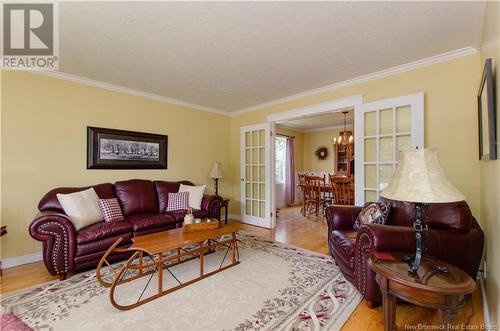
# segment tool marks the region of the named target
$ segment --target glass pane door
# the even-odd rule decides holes
[[[242,151],[241,162],[241,186],[241,204],[242,222],[268,227],[271,224],[269,220],[270,216],[268,203],[269,199],[268,161],[267,151],[269,143],[269,130],[266,125],[256,125],[258,126],[245,127],[241,129],[241,147]]]
[[[361,205],[365,202],[377,201],[380,193],[387,185],[397,165],[399,151],[410,148],[423,147],[423,94],[420,93],[362,105],[356,108],[355,113],[356,136],[355,140],[356,160],[355,172],[356,192],[356,204]]]

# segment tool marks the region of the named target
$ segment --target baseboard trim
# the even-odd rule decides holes
[[[19,256],[3,259],[1,262],[2,269],[5,269],[25,264],[36,262],[43,260],[43,255],[41,251],[35,253]]]
[[[482,272],[479,272],[478,275],[479,280],[481,289],[481,294],[483,309],[483,315],[485,327],[485,330],[494,330],[492,325],[490,316],[489,312],[488,303],[485,286],[484,283],[484,276]]]

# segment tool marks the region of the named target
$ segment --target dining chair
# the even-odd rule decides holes
[[[324,217],[324,210],[327,204],[327,200],[324,194],[326,190],[326,184],[325,175],[321,176],[306,176],[305,179],[306,185],[304,201],[305,204],[304,209],[304,215],[309,219],[312,211],[313,211],[317,217],[320,212],[322,217]]]
[[[304,217],[305,215],[305,193],[306,185],[305,178],[307,175],[307,173],[298,173],[298,177],[299,183],[298,185],[301,191],[302,199],[302,206],[300,212]]]
[[[352,177],[344,177],[330,176],[330,182],[332,186],[334,196],[333,203],[339,205],[354,205],[354,188],[353,181]]]

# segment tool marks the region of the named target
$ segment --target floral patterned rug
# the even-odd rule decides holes
[[[4,296],[1,300],[2,313],[12,312],[22,321],[36,330],[215,330],[339,330],[362,298],[353,285],[343,277],[334,260],[330,257],[240,232],[239,254],[240,264],[129,311],[119,311],[112,306],[109,300],[109,289],[98,284],[93,271],[77,274],[64,281],[55,281]],[[118,301],[134,301],[145,286],[145,277],[118,287],[117,294]],[[195,276],[199,269],[199,262],[195,259],[170,268],[181,282]],[[206,256],[205,263],[207,272],[218,267],[226,250],[221,247],[217,252]],[[165,288],[176,286],[175,281],[168,273],[163,272]],[[153,279],[145,292],[155,293],[157,281]]]

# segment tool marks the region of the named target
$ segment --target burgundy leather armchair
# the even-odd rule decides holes
[[[60,205],[56,193],[71,193],[87,189],[90,187],[70,188],[56,188],[47,193],[41,200],[38,206],[39,212],[31,223],[29,229],[30,235],[35,239],[43,242],[43,257],[47,270],[52,274],[64,279],[68,273],[96,267],[100,259],[108,248],[119,238],[123,238],[122,246],[127,246],[131,244],[131,238],[139,235],[172,229],[182,225],[186,210],[167,212],[168,193],[178,192],[180,184],[193,185],[190,181],[173,182],[141,180],[118,181],[114,184],[106,183],[92,186],[100,198],[118,198],[125,220],[123,221],[101,222],[88,226],[77,231]],[[214,195],[205,195],[202,201],[201,209],[193,211],[194,216],[199,218],[206,217],[220,219],[220,211],[222,203],[222,198]],[[118,261],[129,257],[129,253],[113,254],[108,260],[113,261]]]
[[[375,280],[375,274],[368,264],[368,260],[373,252],[382,252],[399,251],[413,253],[415,249],[413,222],[415,216],[413,204],[403,202],[380,199],[390,201],[392,206],[386,225],[372,224],[363,226],[358,231],[353,228],[353,224],[362,207],[346,206],[332,206],[327,209],[328,235],[329,253],[334,257],[344,276],[357,287],[370,307],[374,304],[381,302],[381,293],[378,285]],[[456,203],[450,203],[430,204],[428,211],[428,223],[429,229],[426,240],[427,254],[459,267],[475,279],[477,274],[482,255],[484,243],[484,233],[471,213],[468,204],[464,201]]]

